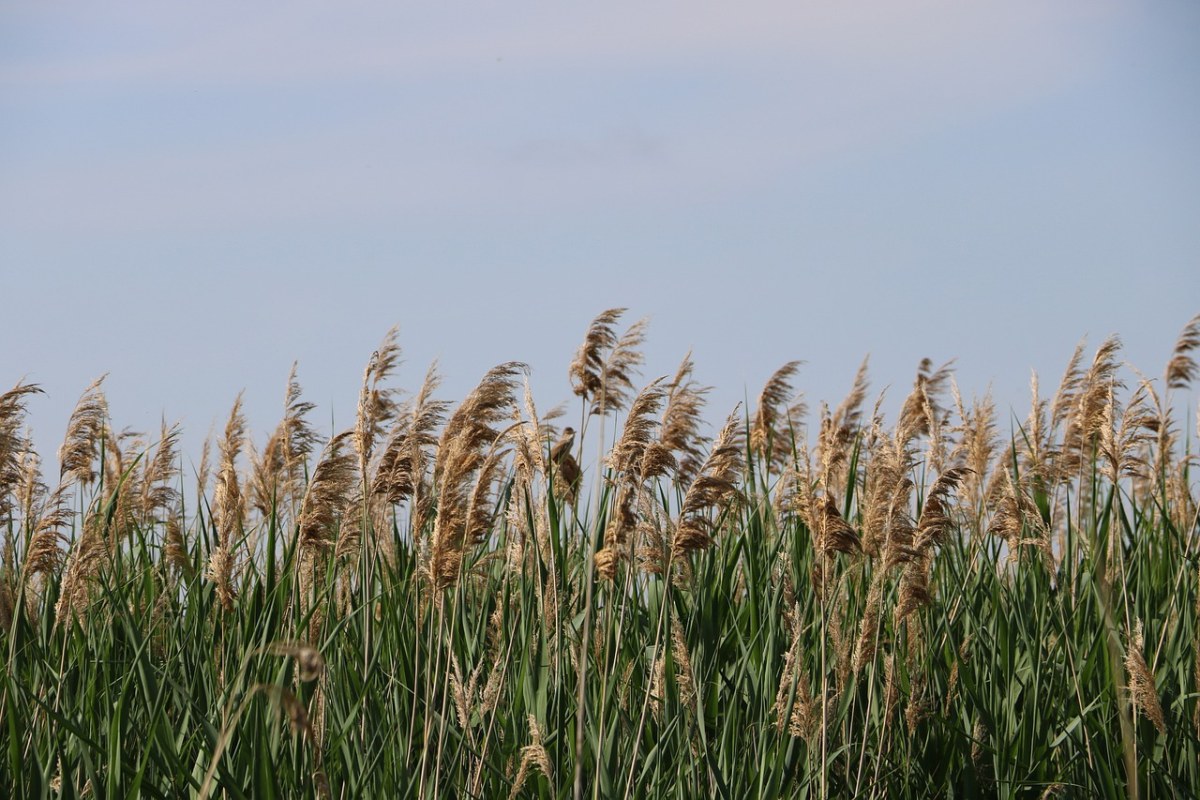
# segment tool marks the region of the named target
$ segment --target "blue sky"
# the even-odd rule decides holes
[[[490,365],[513,358],[531,363],[537,399],[546,407],[571,397],[565,368],[591,317],[611,305],[651,319],[645,378],[670,372],[691,347],[717,418],[791,358],[807,361],[797,381],[812,403],[841,398],[864,354],[871,353],[873,388],[905,393],[919,358],[956,359],[963,394],[993,393],[1024,416],[1030,368],[1052,388],[1078,339],[1121,333],[1130,362],[1156,376],[1179,331],[1200,306],[1200,5],[1186,1],[806,2],[781,3],[501,4],[290,3],[6,3],[0,7],[0,279],[5,300],[0,382],[38,381],[49,394],[32,402],[35,438],[50,457],[80,390],[103,371],[116,425],[153,430],[161,414],[184,422],[191,451],[244,387],[251,423],[261,438],[276,422],[291,361],[326,425],[349,424],[363,363],[388,327],[399,322],[407,361],[398,382],[415,390],[430,360],[441,359],[447,397],[461,397]]]

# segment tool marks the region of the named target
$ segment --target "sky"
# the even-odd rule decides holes
[[[1190,0],[1069,0],[681,3],[128,3],[3,2],[0,15],[0,383],[38,382],[47,392],[30,403],[34,439],[51,462],[78,394],[103,372],[115,426],[154,431],[162,417],[183,423],[191,456],[241,391],[259,444],[279,418],[292,361],[324,431],[350,426],[363,366],[386,331],[398,323],[405,360],[395,383],[414,391],[434,358],[445,376],[442,397],[460,399],[494,363],[525,360],[542,409],[572,398],[566,368],[592,317],[608,307],[628,307],[626,319],[650,318],[644,379],[671,373],[690,348],[716,422],[788,360],[806,361],[795,382],[811,404],[839,401],[869,353],[873,388],[902,398],[922,357],[955,362],[963,395],[994,394],[1004,422],[1025,415],[1031,368],[1051,391],[1077,342],[1121,334],[1126,359],[1150,376],[1160,375],[1180,330],[1200,308],[1200,8]]]

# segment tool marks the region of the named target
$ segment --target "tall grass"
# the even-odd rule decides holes
[[[1200,780],[1200,596],[1194,438],[1176,412],[1197,373],[1200,316],[1186,327],[1160,380],[1125,377],[1115,338],[1103,343],[1089,364],[1080,349],[1053,396],[1043,397],[1035,381],[1029,417],[1003,433],[990,399],[964,403],[949,371],[924,362],[896,421],[869,407],[865,363],[846,400],[809,418],[792,389],[800,364],[788,363],[770,378],[753,408],[735,410],[711,442],[700,435],[706,390],[692,382],[690,357],[673,377],[635,384],[643,326],[619,334],[620,308],[596,318],[569,372],[582,410],[577,434],[537,415],[519,363],[499,365],[457,406],[438,399],[436,370],[406,404],[389,384],[400,354],[393,331],[367,364],[355,426],[321,445],[292,370],[280,425],[257,450],[235,403],[210,469],[208,451],[196,476],[181,476],[176,427],[143,439],[114,433],[99,380],[86,391],[68,425],[59,483],[46,487],[23,424],[38,387],[21,384],[0,396],[0,518],[5,530],[0,586],[1,797],[131,797],[1168,797],[1195,796]]]

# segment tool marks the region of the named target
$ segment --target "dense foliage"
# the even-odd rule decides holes
[[[1200,639],[1198,527],[1186,393],[1195,375],[1200,316],[1185,329],[1161,380],[1124,376],[1111,338],[1088,363],[1080,349],[1052,398],[1034,392],[1029,418],[1001,435],[990,400],[963,403],[949,371],[924,363],[894,424],[868,406],[865,363],[848,398],[809,417],[792,392],[796,362],[774,374],[752,409],[735,409],[711,441],[699,435],[705,399],[686,358],[676,375],[636,387],[642,325],[618,335],[619,309],[595,320],[569,372],[580,406],[579,431],[538,418],[517,363],[499,365],[457,406],[436,399],[436,373],[405,403],[388,382],[400,356],[392,333],[368,363],[355,427],[319,445],[292,371],[282,423],[259,449],[250,443],[237,402],[211,461],[184,477],[174,427],[148,439],[113,432],[99,380],[83,394],[59,454],[61,483],[49,490],[22,425],[38,387],[22,384],[0,396],[0,521],[6,531],[0,587],[0,797],[931,797],[1186,797],[1200,786]]]

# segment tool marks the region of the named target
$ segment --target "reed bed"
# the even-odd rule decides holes
[[[1186,797],[1200,785],[1200,527],[1192,467],[1197,458],[1189,391],[1199,372],[1200,316],[1186,325],[1160,378],[1148,379],[1121,364],[1119,340],[1077,350],[1052,394],[1033,383],[1028,418],[1006,426],[988,398],[965,402],[949,369],[924,362],[894,421],[872,404],[865,362],[845,400],[809,413],[795,391],[801,364],[791,361],[769,378],[753,406],[713,410],[723,422],[705,429],[707,389],[693,381],[690,355],[673,375],[640,381],[645,326],[611,308],[593,320],[568,371],[579,412],[538,414],[522,363],[499,364],[458,404],[439,398],[436,367],[410,396],[393,385],[401,350],[393,330],[367,362],[354,426],[326,439],[316,432],[294,368],[285,388],[282,422],[262,440],[247,432],[239,398],[196,470],[183,474],[177,426],[139,436],[114,429],[100,379],[86,389],[67,425],[57,481],[46,481],[24,424],[39,387],[23,383],[0,395],[0,642],[7,665],[0,675],[0,797],[59,798]]]

